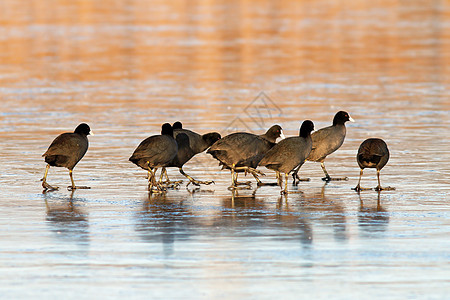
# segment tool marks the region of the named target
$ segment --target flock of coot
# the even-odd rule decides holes
[[[214,181],[200,181],[193,178],[183,171],[183,165],[197,154],[206,151],[219,161],[219,165],[223,168],[231,171],[231,184],[230,189],[238,189],[241,185],[250,186],[252,181],[238,182],[238,173],[252,174],[258,185],[278,185],[282,189],[281,194],[287,194],[288,177],[291,171],[295,185],[302,180],[298,175],[299,170],[306,160],[320,162],[325,176],[323,180],[344,180],[348,178],[334,178],[329,175],[323,162],[327,156],[340,148],[344,141],[346,134],[345,122],[354,121],[347,112],[339,111],[334,117],[332,125],[311,133],[315,129],[312,121],[306,120],[301,124],[299,135],[285,138],[280,125],[275,125],[268,129],[265,134],[259,135],[246,132],[236,132],[223,137],[218,132],[213,132],[201,135],[183,127],[181,122],[176,122],[172,125],[166,123],[162,125],[161,134],[148,137],[139,144],[129,159],[130,161],[148,172],[148,188],[150,192],[165,192],[167,188],[179,186],[180,181],[171,181],[168,177],[166,168],[178,168],[180,173],[190,180],[188,184],[198,185],[202,184],[209,185]],[[87,124],[83,123],[77,126],[73,133],[64,133],[55,138],[47,150],[43,155],[47,164],[42,182],[45,191],[49,191],[59,189],[47,183],[47,177],[50,166],[65,167],[69,170],[71,185],[67,188],[71,190],[89,187],[75,185],[72,174],[73,169],[86,153],[89,145],[87,136],[91,133],[90,128]],[[376,168],[378,183],[376,190],[395,189],[390,187],[382,188],[380,181],[380,170],[387,164],[389,157],[389,151],[385,142],[377,138],[366,139],[360,146],[357,155],[357,162],[361,169],[358,183],[354,190],[358,191],[363,190],[360,185],[364,168]],[[276,182],[264,183],[258,177],[264,174],[256,168],[263,166],[276,172]],[[155,177],[157,169],[161,169],[159,180]],[[276,144],[278,138],[282,139]]]

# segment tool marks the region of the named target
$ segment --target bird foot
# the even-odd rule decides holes
[[[170,189],[177,189],[181,186],[180,185],[179,183],[169,183],[171,184],[167,184],[163,187]]]
[[[170,184],[168,185],[173,184],[177,184],[179,185],[183,183],[183,180],[173,181],[167,180],[161,183],[164,184]]]
[[[297,173],[293,173],[292,175],[293,179],[293,185],[298,185],[300,181],[310,181],[310,178],[300,178]]]
[[[78,189],[91,189],[91,187],[85,186],[69,186],[66,188],[70,191]]]
[[[267,183],[259,182],[258,181],[257,186],[278,186],[279,184],[275,182]]]
[[[248,167],[245,168],[245,173],[243,174],[247,175],[247,173],[249,173],[253,175],[254,176],[258,177],[258,175],[264,176],[266,175],[262,172],[254,168]]]
[[[295,180],[294,178],[293,185],[297,186],[300,182],[306,182],[310,181],[310,178],[303,178],[297,177]]]
[[[329,182],[330,181],[347,181],[350,179],[347,177],[337,177],[335,178],[331,177],[327,176],[329,177],[323,177],[322,180],[325,181]]]
[[[252,182],[251,181],[241,182],[237,182],[237,181],[233,184],[236,186],[244,185],[249,186],[251,186]]]
[[[148,191],[152,193],[162,193],[166,191],[168,189],[162,185],[157,183],[155,184],[150,183],[148,186]]]
[[[54,191],[59,189],[59,187],[54,187],[49,184],[45,181],[43,181],[42,186],[44,189],[44,191]],[[42,178],[41,180],[43,180]]]
[[[183,181],[181,180],[177,181],[168,181],[160,182],[158,185],[163,188],[177,189]]]
[[[151,193],[153,193],[157,194],[161,193],[165,193],[166,191],[166,189],[160,189],[153,187],[152,187],[147,190]]]
[[[395,187],[391,187],[387,186],[389,187],[384,187],[384,188],[380,186],[378,186],[373,189],[376,191],[380,191],[384,190],[386,191],[395,190]]]
[[[372,190],[372,188],[362,188],[358,185],[354,188],[351,189],[354,190],[358,192],[366,190]]]
[[[193,179],[195,180],[190,180],[190,181],[187,185],[187,186],[192,183],[192,184],[196,186],[200,186],[201,184],[208,185],[215,183],[214,181],[200,181]]]

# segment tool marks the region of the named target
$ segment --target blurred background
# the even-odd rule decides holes
[[[5,297],[17,298],[41,295],[79,299],[74,288],[82,287],[89,299],[100,292],[109,297],[146,296],[150,287],[154,298],[185,297],[188,290],[192,298],[299,297],[308,288],[309,298],[394,297],[401,298],[444,298],[448,282],[450,162],[450,1],[434,0],[245,1],[77,0],[1,0],[0,11],[0,226],[4,229],[0,236],[0,277]],[[203,133],[216,130],[223,135],[240,129],[262,134],[271,124],[280,124],[287,135],[296,135],[302,120],[312,119],[317,129],[330,125],[335,112],[345,109],[358,122],[347,125],[347,137],[343,146],[325,161],[331,175],[348,176],[350,181],[323,185],[320,165],[306,162],[300,174],[313,180],[298,187],[305,194],[281,200],[277,186],[233,195],[228,191],[229,173],[220,171],[215,160],[203,153],[184,166],[186,172],[201,180],[215,179],[216,184],[192,195],[183,188],[154,198],[146,194],[145,173],[127,160],[141,140],[160,131],[161,123],[182,120],[184,127]],[[76,182],[93,188],[71,194],[63,189],[47,196],[41,193],[40,181],[46,166],[41,156],[56,135],[73,130],[81,121],[89,124],[94,132],[88,153],[73,172]],[[359,173],[355,158],[359,144],[368,137],[383,137],[391,151],[391,160],[382,172],[382,183],[398,188],[393,192],[357,194],[349,189],[355,186]],[[48,182],[64,187],[70,181],[66,170],[51,168]],[[367,171],[362,185],[376,186],[375,172]],[[274,174],[263,169],[269,182]],[[168,172],[175,178],[181,177],[176,171]]]

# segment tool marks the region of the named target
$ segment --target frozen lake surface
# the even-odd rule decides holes
[[[13,0],[3,0],[0,13],[0,138],[0,294],[3,299],[112,299],[116,298],[175,299],[302,299],[446,299],[450,290],[450,22],[450,8],[445,1],[337,1],[215,1],[211,2],[149,1],[33,1],[26,7]],[[312,180],[288,189],[301,191],[282,198],[279,187],[254,188],[233,193],[228,190],[231,176],[204,152],[185,165],[184,170],[199,180],[214,180],[216,184],[195,189],[183,187],[153,196],[146,191],[146,173],[127,160],[141,140],[160,131],[161,123],[181,120],[185,127],[200,133],[217,131],[224,135],[238,129],[261,133],[273,124],[280,124],[287,136],[296,135],[302,120],[312,119],[317,129],[330,125],[336,111],[347,110],[357,123],[347,123],[347,137],[342,147],[325,161],[330,175],[350,177],[348,181],[324,183],[320,163],[306,162],[299,174]],[[89,124],[93,131],[88,152],[73,171],[76,183],[91,186],[91,190],[66,191],[70,182],[67,169],[50,168],[49,183],[63,187],[58,191],[42,194],[41,181],[45,167],[42,155],[56,135],[74,129],[81,121]],[[392,157],[381,173],[382,184],[396,187],[396,191],[352,191],[360,173],[355,157],[360,143],[371,136],[385,139]],[[366,169],[362,186],[376,187],[376,171]],[[274,181],[274,173],[263,168],[263,181]],[[184,179],[176,169],[169,169],[170,178]]]

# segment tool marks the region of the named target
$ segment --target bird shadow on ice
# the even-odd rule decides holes
[[[135,230],[143,241],[150,243],[162,243],[163,249],[163,253],[166,257],[174,254],[174,247],[175,241],[179,241],[188,240],[194,233],[195,216],[192,213],[179,197],[174,197],[167,193],[149,193],[142,206],[135,216],[136,221]]]
[[[56,239],[67,242],[75,243],[81,247],[88,247],[90,242],[89,233],[89,227],[88,214],[77,205],[77,202],[84,200],[80,198],[74,197],[75,191],[72,191],[69,196],[58,197],[59,194],[51,193],[52,194],[47,193],[43,194],[46,208],[46,219],[47,223],[50,227],[51,232],[53,232]]]
[[[361,235],[367,237],[381,237],[380,234],[386,232],[388,228],[389,220],[389,214],[387,210],[382,206],[381,199],[381,192],[378,190],[376,200],[373,196],[373,194],[364,194],[364,200],[360,193],[358,193],[360,204],[358,214],[358,223]]]

